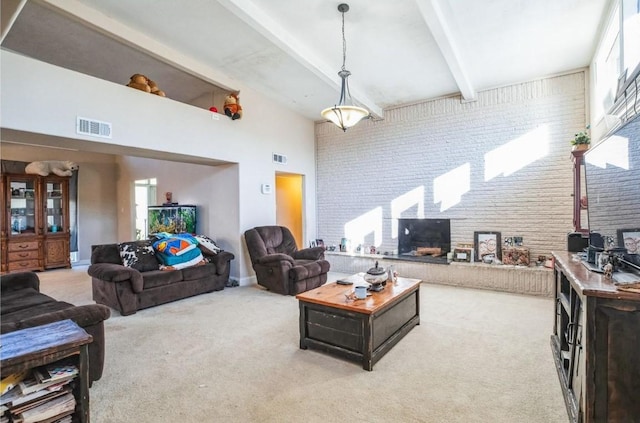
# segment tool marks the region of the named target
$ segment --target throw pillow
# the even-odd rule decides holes
[[[194,236],[198,243],[198,246],[203,253],[211,255],[214,255],[221,251],[221,248],[217,246],[217,244],[210,238],[204,235],[196,235]]]
[[[142,272],[160,269],[159,268],[159,264],[156,258],[155,253],[150,241],[132,241],[118,244],[120,255],[124,266],[132,268]]]
[[[191,236],[180,236],[176,235],[171,237],[159,239],[153,243],[153,247],[156,251],[165,254],[163,255],[179,256],[197,248],[197,241]]]

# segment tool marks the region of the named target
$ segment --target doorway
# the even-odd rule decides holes
[[[289,228],[295,238],[298,248],[304,248],[303,225],[304,227],[303,214],[303,175],[276,172],[276,224],[282,226]]]

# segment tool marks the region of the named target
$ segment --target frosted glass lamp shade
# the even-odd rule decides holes
[[[348,105],[341,105],[324,109],[321,113],[322,117],[332,122],[344,131],[349,128],[354,126],[361,120],[369,116],[369,112],[365,109],[360,107]]]

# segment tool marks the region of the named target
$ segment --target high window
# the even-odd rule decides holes
[[[596,120],[600,120],[613,106],[619,89],[627,79],[633,76],[638,69],[640,62],[640,0],[618,0],[609,17],[604,28],[594,59],[595,99],[593,114]]]

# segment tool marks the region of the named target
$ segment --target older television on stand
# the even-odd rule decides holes
[[[588,203],[589,255],[584,264],[591,270],[602,271],[602,264],[593,259],[593,252],[603,251],[614,257],[614,281],[622,281],[629,275],[637,280],[640,275],[640,116],[635,116],[588,150],[584,155],[586,191]]]

